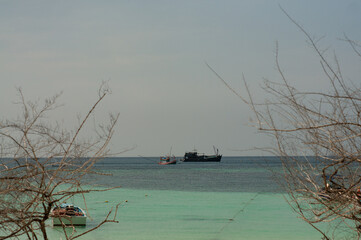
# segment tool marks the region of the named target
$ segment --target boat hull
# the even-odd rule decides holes
[[[86,226],[86,217],[84,216],[64,216],[60,217],[52,217],[52,220],[53,226],[62,226],[62,223],[68,226]]]
[[[222,157],[222,155],[209,156],[205,155],[194,155],[196,156],[188,155],[186,154],[183,160],[183,162],[220,162]]]
[[[163,162],[162,161],[157,163],[160,165],[163,165],[176,164],[176,160],[172,160],[174,161],[165,162],[167,161]]]

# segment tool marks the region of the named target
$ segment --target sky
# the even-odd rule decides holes
[[[272,142],[254,128],[251,122],[252,114],[249,107],[227,89],[205,64],[206,62],[235,89],[245,96],[242,80],[243,74],[253,94],[261,102],[264,95],[260,86],[265,78],[276,82],[281,80],[275,68],[275,47],[277,42],[279,46],[280,64],[291,84],[302,90],[326,90],[328,86],[317,58],[301,32],[286,16],[281,10],[280,5],[314,37],[322,38],[320,44],[329,50],[330,56],[337,53],[346,77],[355,81],[360,74],[360,62],[342,39],[345,33],[350,39],[361,40],[361,2],[354,0],[301,0],[185,0],[181,1],[161,0],[121,0],[95,1],[91,0],[63,1],[28,1],[0,0],[0,105],[1,119],[13,118],[19,115],[21,110],[15,103],[18,99],[16,88],[21,87],[28,100],[41,100],[62,92],[59,103],[63,105],[48,121],[61,121],[66,127],[73,128],[77,123],[77,116],[86,114],[97,98],[97,91],[102,81],[107,81],[112,91],[97,109],[94,121],[105,122],[111,112],[120,116],[110,148],[114,152],[132,149],[119,156],[158,156],[166,154],[172,149],[172,154],[179,156],[195,148],[200,152],[212,154],[215,145],[224,156],[265,155],[254,148],[271,146]]]

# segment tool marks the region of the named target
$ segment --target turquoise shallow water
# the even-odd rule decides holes
[[[252,240],[273,239],[277,240],[296,239],[321,239],[315,230],[298,218],[285,201],[282,194],[273,182],[268,171],[262,166],[260,158],[237,157],[239,158],[224,158],[221,163],[178,164],[170,166],[159,166],[153,161],[146,161],[140,158],[134,159],[112,159],[96,166],[99,170],[113,174],[112,178],[101,176],[87,180],[110,186],[122,185],[124,187],[105,192],[93,192],[86,196],[89,213],[88,225],[84,228],[76,228],[79,233],[97,225],[105,216],[112,206],[121,203],[117,219],[120,223],[109,223],[82,238],[87,239],[162,240],[237,240],[243,239]],[[50,239],[65,239],[58,228],[49,227]],[[280,166],[275,159],[268,159],[272,168],[276,171]],[[84,209],[81,199],[74,198],[73,202]]]
[[[76,228],[81,232],[97,224],[104,218],[107,211],[118,202],[122,203],[118,213],[119,223],[110,223],[84,237],[83,239],[97,239],[158,240],[168,239],[179,240],[187,239],[198,240],[203,240],[268,239],[320,239],[318,234],[309,226],[298,219],[284,200],[282,194],[264,193],[236,193],[214,192],[191,192],[160,190],[147,190],[118,189],[107,192],[89,194],[87,198],[89,211],[93,220],[89,220],[87,228]],[[59,228],[50,228],[51,239],[60,239]]]

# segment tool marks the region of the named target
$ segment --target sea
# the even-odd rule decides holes
[[[70,202],[84,209],[88,209],[87,227],[76,227],[76,234],[82,233],[101,223],[111,209],[120,203],[116,217],[117,223],[108,223],[78,239],[111,239],[134,240],[254,240],[322,239],[319,233],[299,218],[285,200],[287,196],[274,179],[277,172],[281,173],[282,166],[280,160],[276,157],[241,157],[223,157],[221,162],[203,163],[191,163],[179,162],[173,165],[158,165],[159,157],[124,157],[108,158],[96,163],[94,169],[102,174],[89,176],[84,182],[85,186],[97,190],[101,190],[105,188],[115,188],[108,191],[93,192],[85,195],[86,203],[79,197],[72,198]],[[52,227],[49,222],[48,232],[51,239],[65,239],[61,227]]]

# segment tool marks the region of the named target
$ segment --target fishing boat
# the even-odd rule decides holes
[[[190,152],[186,152],[182,161],[185,162],[220,162],[222,157],[222,155],[220,155],[218,149],[215,149],[214,147],[215,153],[214,155],[210,155],[200,154],[194,148],[194,150]]]
[[[167,157],[160,157],[160,161],[157,163],[160,165],[177,164],[175,163],[177,162],[175,157],[174,155],[171,160],[170,156],[165,156]]]
[[[171,147],[168,155],[164,156],[165,157],[160,157],[160,161],[157,163],[160,165],[177,164],[175,163],[177,162],[175,156],[173,155],[171,159],[170,155],[171,157],[172,148],[173,147]]]
[[[87,217],[85,211],[78,207],[71,204],[64,203],[59,206],[55,207],[51,210],[51,214],[53,226],[62,226],[63,224],[69,226],[85,226],[86,224],[86,219]]]

